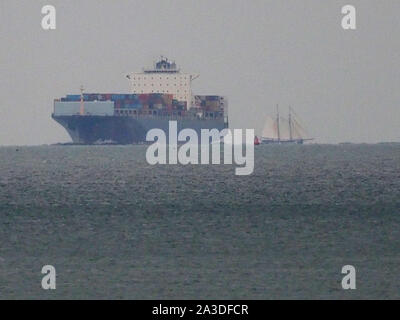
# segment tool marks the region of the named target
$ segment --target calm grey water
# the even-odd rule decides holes
[[[146,146],[57,146],[0,148],[0,298],[139,299],[225,299],[259,299],[400,298],[400,144],[377,145],[305,146],[261,146],[256,148],[254,174],[250,176],[234,176],[234,167],[227,165],[208,165],[186,166],[177,165],[149,166],[145,159]],[[341,290],[341,267],[349,263],[357,268],[357,291]],[[57,288],[54,292],[41,289],[41,267],[48,264],[54,265],[57,271]]]

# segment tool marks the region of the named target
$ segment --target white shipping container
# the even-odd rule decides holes
[[[114,116],[114,102],[110,101],[84,101],[84,115],[107,116]],[[80,113],[81,102],[66,102],[54,101],[54,116],[64,116],[79,115]]]

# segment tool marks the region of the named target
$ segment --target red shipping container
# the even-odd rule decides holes
[[[149,98],[149,94],[140,94],[139,97],[140,102],[144,103],[148,102]]]

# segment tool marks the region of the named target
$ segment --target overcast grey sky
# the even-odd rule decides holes
[[[69,93],[78,93],[80,85],[84,84],[87,92],[130,92],[125,75],[149,65],[161,54],[176,60],[183,71],[202,75],[194,83],[194,92],[200,94],[221,94],[229,97],[231,127],[261,129],[264,115],[273,113],[277,102],[285,109],[290,103],[302,118],[312,136],[322,143],[400,141],[400,89],[400,1],[396,0],[272,0],[156,0],[126,1],[100,0],[45,0],[0,0],[0,145],[44,144],[70,141],[63,128],[51,119],[53,99]],[[41,7],[47,4],[53,4],[57,10],[57,30],[45,32],[41,27]],[[357,10],[357,31],[344,31],[341,26],[341,7],[347,4],[353,4]]]

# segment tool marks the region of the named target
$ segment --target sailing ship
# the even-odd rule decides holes
[[[282,117],[279,112],[279,106],[277,106],[277,113],[275,118],[268,116],[266,119],[260,140],[262,144],[302,144],[308,140],[314,140],[307,138],[307,132],[301,124],[299,118],[290,106],[289,109],[288,118]]]

